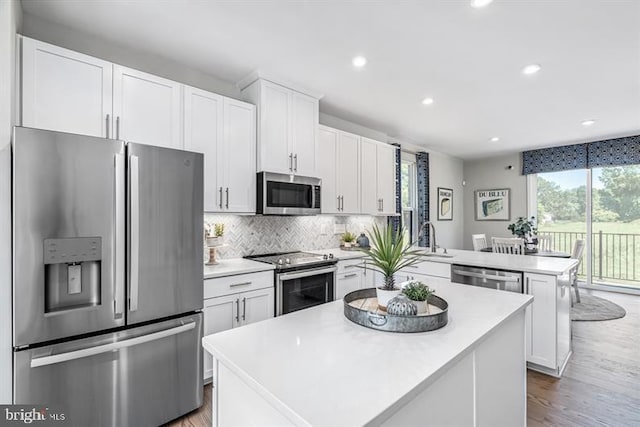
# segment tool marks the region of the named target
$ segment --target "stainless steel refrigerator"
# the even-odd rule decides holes
[[[64,413],[72,425],[129,426],[152,426],[162,424],[202,405],[202,352],[201,348],[203,288],[202,250],[203,204],[203,158],[202,154],[106,139],[17,127],[14,131],[13,160],[13,280],[14,404],[45,404]]]

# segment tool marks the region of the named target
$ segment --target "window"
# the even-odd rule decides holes
[[[407,237],[412,242],[417,241],[417,185],[416,164],[415,155],[410,153],[402,152],[401,169],[401,185],[402,219],[402,226],[407,230]]]

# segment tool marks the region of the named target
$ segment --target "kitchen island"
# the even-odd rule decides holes
[[[376,425],[526,425],[525,308],[533,301],[530,296],[465,286],[433,279],[438,295],[449,301],[449,322],[444,328],[426,333],[402,334],[377,331],[354,324],[344,317],[342,300],[208,336],[203,339],[203,346],[213,357],[213,425],[220,427],[232,425],[288,425],[341,426]]]

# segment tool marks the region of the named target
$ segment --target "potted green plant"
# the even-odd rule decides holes
[[[401,289],[395,285],[395,275],[399,270],[416,264],[421,261],[421,252],[412,248],[411,242],[408,239],[404,229],[399,229],[394,233],[392,227],[386,226],[381,229],[375,223],[370,234],[371,238],[371,247],[362,251],[369,257],[366,268],[380,272],[384,278],[384,285],[376,287],[376,293],[379,307],[385,310],[387,304],[390,300],[401,292]]]
[[[419,281],[411,281],[405,285],[402,291],[403,294],[406,295],[409,300],[413,301],[416,305],[418,310],[418,314],[429,313],[429,308],[428,301],[431,296],[436,292],[423,283]]]
[[[512,234],[524,240],[528,243],[537,243],[535,237],[533,237],[537,235],[537,228],[535,222],[535,217],[533,216],[529,219],[522,217],[518,217],[515,223],[508,225],[507,229],[512,232]]]
[[[356,235],[353,233],[347,231],[342,235],[341,240],[345,248],[349,248],[355,243],[356,239]]]
[[[214,223],[213,226],[212,235],[207,236],[207,245],[211,247],[218,246],[222,244],[224,234],[225,230],[225,226],[224,223]]]

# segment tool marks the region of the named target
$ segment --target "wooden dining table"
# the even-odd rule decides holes
[[[546,257],[565,258],[570,258],[572,255],[566,252],[556,251],[551,251],[532,249],[525,249],[525,255],[536,256]],[[488,247],[480,250],[482,252],[493,252],[492,247]]]

